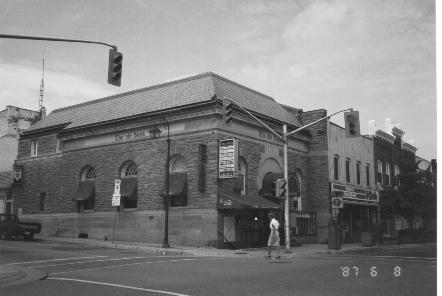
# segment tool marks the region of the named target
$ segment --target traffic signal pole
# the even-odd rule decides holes
[[[262,125],[268,130],[274,134],[283,142],[284,152],[284,178],[288,183],[288,136],[292,135],[321,121],[328,119],[333,116],[340,113],[347,111],[353,111],[353,108],[350,108],[339,111],[327,116],[321,118],[290,132],[287,132],[287,124],[283,124],[283,134],[282,136],[272,129],[267,125],[238,103],[230,98],[224,98],[232,102],[257,121]],[[284,205],[285,207],[284,212],[285,244],[285,253],[291,253],[290,246],[290,236],[289,197],[289,187],[287,183],[287,189],[285,193],[285,201]]]
[[[284,212],[285,224],[284,222],[285,230],[285,253],[289,254],[290,252],[291,254],[290,238],[289,211],[289,197],[288,174],[288,149],[287,128],[287,124],[283,124],[283,138],[284,152],[283,150],[284,156],[284,179],[286,180],[287,184],[285,194],[285,207]]]

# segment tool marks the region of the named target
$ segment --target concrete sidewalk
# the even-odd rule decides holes
[[[147,252],[158,255],[165,254],[170,254],[186,256],[222,257],[264,257],[267,253],[267,248],[252,248],[235,250],[229,249],[217,249],[213,247],[197,247],[177,246],[173,245],[169,248],[162,248],[160,244],[135,242],[117,241],[113,242],[93,239],[75,238],[64,238],[41,236],[36,236],[36,239],[43,241],[51,241],[68,242],[84,244],[91,246],[119,249],[136,250]],[[393,242],[387,242],[382,246],[363,247],[361,243],[347,244],[343,244],[340,250],[329,250],[327,244],[304,244],[300,246],[291,247],[291,253],[285,254],[285,246],[281,246],[281,256],[288,258],[298,256],[305,256],[325,254],[340,254],[348,252],[361,251],[361,252],[369,250],[381,248],[385,249],[390,248],[404,248],[416,246],[417,245],[398,245]]]

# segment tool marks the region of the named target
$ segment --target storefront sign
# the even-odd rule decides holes
[[[353,186],[331,183],[332,191],[332,197],[341,197],[345,200],[357,200],[367,202],[374,202],[379,203],[379,196],[377,191],[373,190],[354,187]]]
[[[219,178],[238,178],[238,139],[229,139],[227,140],[220,140],[219,145]]]

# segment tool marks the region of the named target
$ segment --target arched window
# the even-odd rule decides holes
[[[173,207],[187,206],[187,169],[186,162],[183,156],[179,155],[175,155],[170,159],[169,166],[169,188],[170,206]],[[165,184],[164,182],[163,189],[161,195],[165,196],[164,195],[166,191]]]
[[[170,173],[174,172],[183,172],[187,170],[187,169],[184,157],[180,155],[176,155],[172,157],[171,156],[169,168]]]
[[[137,191],[138,179],[137,172],[137,168],[136,164],[132,161],[126,161],[122,166],[120,170],[121,183],[120,187],[121,203],[121,208],[137,208],[137,200],[138,196]]]
[[[127,161],[122,167],[121,173],[121,177],[136,177],[137,175],[137,168],[136,164],[130,161]]]
[[[370,164],[367,163],[366,166],[366,186],[370,186],[370,175],[371,171],[370,168]]]
[[[78,186],[77,191],[73,199],[77,201],[77,212],[81,212],[85,210],[94,210],[95,204],[95,178],[96,176],[94,167],[89,166],[85,166],[80,173],[80,181]]]
[[[81,181],[90,180],[94,180],[95,178],[95,172],[94,168],[90,166],[85,166],[81,172],[81,173],[80,177]]]
[[[334,160],[333,164],[334,172],[334,180],[339,180],[339,155],[334,155]]]
[[[238,171],[238,178],[234,183],[234,187],[233,189],[234,193],[240,194],[241,195],[245,195],[246,193],[246,180],[247,166],[245,161],[243,158],[239,158]]]
[[[359,160],[356,164],[356,182],[359,186],[361,183],[361,163]]]
[[[383,171],[382,162],[383,161],[379,160],[377,162],[377,181],[381,183],[382,184],[384,184],[383,179]]]

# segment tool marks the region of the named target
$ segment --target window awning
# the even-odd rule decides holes
[[[86,180],[81,182],[80,182],[76,193],[73,197],[72,199],[75,200],[79,201],[86,200],[90,199],[93,194],[95,190],[95,181],[91,180]]]
[[[183,196],[187,195],[187,173],[183,172],[184,173],[170,173],[169,176],[169,196]],[[160,196],[164,196],[166,193],[166,185],[164,181],[163,187],[160,193]]]
[[[122,197],[126,197],[129,199],[136,199],[136,193],[138,182],[138,178],[136,177],[128,177],[126,178],[122,178],[121,181],[120,190],[120,194]]]
[[[218,210],[225,209],[280,209],[281,206],[266,199],[261,197],[237,195],[235,194],[226,194],[220,193],[222,194],[218,194],[218,198],[217,207]]]

